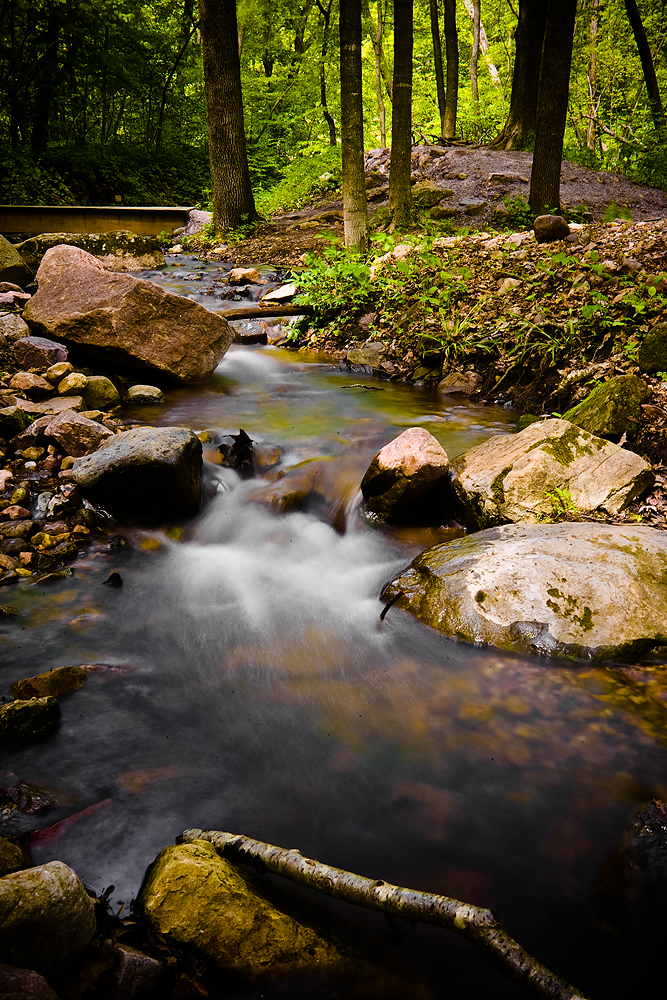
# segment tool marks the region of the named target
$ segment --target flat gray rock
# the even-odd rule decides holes
[[[657,646],[667,644],[667,533],[647,526],[623,526],[586,523],[503,525],[427,549],[387,585],[381,598],[388,602],[400,595],[396,604],[451,638],[477,644],[488,644],[513,652],[599,660],[630,660]]]

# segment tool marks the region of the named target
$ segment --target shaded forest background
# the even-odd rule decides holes
[[[201,46],[196,0],[0,0],[0,203],[83,204],[207,204],[211,196]],[[238,15],[245,121],[251,176],[258,209],[268,212],[280,204],[299,205],[314,189],[337,188],[340,177],[340,92],[337,1],[330,0],[240,0]],[[595,168],[622,172],[637,180],[667,189],[667,151],[654,133],[639,56],[622,0],[585,0],[578,5],[564,157]],[[519,0],[482,0],[480,42],[476,73],[473,46],[474,3],[461,0],[455,5],[459,45],[459,86],[456,139],[475,144],[492,143],[508,116]],[[393,69],[393,5],[386,0],[369,0],[363,6],[364,127],[367,148],[383,145],[390,130]],[[435,10],[443,36],[443,0],[416,0],[412,127],[414,142],[437,140],[441,133],[436,90],[431,19]],[[644,0],[639,5],[662,93],[667,93],[666,0]]]

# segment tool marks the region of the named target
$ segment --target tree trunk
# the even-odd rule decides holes
[[[437,98],[440,121],[440,135],[445,137],[445,89],[443,69],[441,41],[439,25],[439,19],[438,0],[429,0],[429,4],[431,31],[434,55],[434,64]]]
[[[574,28],[576,15],[577,0],[549,0],[540,71],[536,121],[536,135],[530,186],[530,206],[535,215],[543,214],[546,209],[558,209],[560,205],[560,177],[563,143],[567,114]]]
[[[647,88],[649,104],[656,130],[663,141],[667,138],[667,119],[661,98],[652,57],[646,34],[637,5],[636,0],[624,0],[625,9],[632,28],[639,53],[643,73]]]
[[[538,87],[548,4],[542,0],[520,0],[518,21],[515,39],[516,50],[513,74],[510,108],[507,120],[502,131],[491,145],[496,148],[509,150],[525,148],[535,130]]]
[[[361,24],[361,0],[340,0],[340,48],[342,179],[345,246],[365,251],[368,241],[368,226],[364,166],[363,110],[362,101]]]
[[[235,0],[199,0],[204,76],[208,124],[213,206],[213,222],[216,229],[229,229],[257,217],[249,175],[244,124],[238,45],[238,32]]]
[[[445,138],[454,138],[456,130],[458,95],[459,61],[458,38],[456,23],[456,0],[444,0],[444,23],[446,54],[446,85],[445,108],[445,126],[443,132]]]
[[[481,52],[484,56],[494,86],[501,87],[501,82],[498,71],[489,54],[489,47],[488,38],[483,24],[480,18],[479,43],[479,47]],[[467,12],[474,23],[475,12],[473,4],[470,0],[464,0],[464,4]]]
[[[374,45],[376,94],[380,124],[380,131],[381,147],[385,148],[387,144],[386,131],[386,108],[382,91],[382,77],[381,73],[382,53],[383,20],[382,9],[382,0],[378,0],[378,22]]]
[[[46,36],[46,49],[42,56],[40,69],[36,81],[35,106],[31,136],[31,148],[35,151],[46,151],[48,144],[50,111],[56,79],[58,72],[58,49],[60,34],[60,18],[59,11],[54,3],[50,3],[48,7],[48,16]]]
[[[595,152],[597,139],[596,121],[597,117],[597,39],[599,23],[598,18],[599,0],[591,0],[591,15],[589,35],[589,56],[587,76],[589,99],[588,105],[589,113],[587,132],[587,147]]]
[[[330,23],[330,19],[333,0],[328,0],[328,4],[325,8],[318,0],[317,5],[323,17],[324,21],[323,35],[319,67],[320,95],[320,102],[325,120],[327,124],[329,132],[329,143],[333,146],[337,145],[335,121],[328,108],[327,100],[326,77],[326,58],[328,50],[328,43]]]
[[[178,843],[191,843],[203,840],[213,844],[219,854],[233,862],[248,864],[338,899],[414,923],[419,922],[446,928],[465,937],[483,953],[502,972],[532,995],[543,1000],[586,1000],[583,994],[553,973],[524,950],[504,929],[492,911],[442,895],[408,889],[339,869],[305,857],[296,849],[285,849],[240,835],[219,831],[188,829],[178,839]]]
[[[404,227],[410,224],[412,216],[411,175],[411,157],[412,135],[411,131],[413,34],[413,0],[394,0],[394,97],[392,109],[392,128],[389,195],[389,208],[393,217],[392,221],[394,226]]]
[[[478,112],[479,99],[478,84],[478,65],[480,45],[481,4],[481,0],[472,0],[473,12],[473,33],[470,63],[470,70],[472,97],[475,104],[475,113],[477,118]]]

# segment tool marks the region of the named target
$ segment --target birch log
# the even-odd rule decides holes
[[[225,832],[189,829],[179,838],[179,842],[208,841],[227,859],[262,867],[272,873],[339,899],[413,922],[423,922],[443,927],[461,934],[477,947],[505,974],[532,995],[543,1000],[588,1000],[583,994],[553,973],[530,955],[506,933],[492,911],[445,896],[408,889],[341,870],[302,856],[298,849],[285,849],[246,837]]]

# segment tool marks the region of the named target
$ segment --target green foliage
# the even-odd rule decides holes
[[[306,267],[297,278],[299,294],[295,300],[298,305],[308,305],[312,307],[316,315],[324,315],[328,310],[339,311],[345,309],[360,310],[369,302],[371,291],[371,275],[370,268],[362,255],[339,244],[336,240],[329,238],[321,255],[309,254],[306,259]]]
[[[321,195],[333,193],[339,188],[341,181],[341,158],[340,147],[326,146],[322,148],[308,149],[304,150],[303,154],[290,162],[284,167],[282,180],[275,186],[266,191],[259,191],[256,196],[256,203],[259,211],[269,214],[279,209],[298,209],[310,204]]]
[[[603,216],[603,221],[607,222],[611,222],[619,218],[625,219],[631,222],[632,218],[632,210],[627,206],[620,206],[613,200],[607,207]]]
[[[554,487],[553,489],[545,492],[546,499],[550,502],[552,509],[551,515],[543,515],[538,519],[542,522],[553,522],[561,520],[568,517],[568,515],[577,515],[580,513],[572,498],[569,487]]]
[[[512,197],[507,196],[503,200],[504,204],[508,211],[508,220],[509,224],[519,229],[525,230],[530,228],[534,222],[535,216],[531,209],[527,199],[520,191],[516,196]]]

